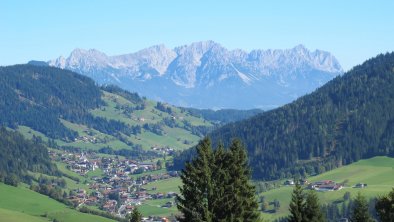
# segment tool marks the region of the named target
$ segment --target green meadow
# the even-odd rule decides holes
[[[113,220],[93,215],[82,213],[70,208],[65,205],[54,200],[48,197],[32,191],[22,186],[16,187],[9,186],[2,183],[0,183],[0,222],[21,222],[30,221],[34,222],[51,221],[55,219],[61,222],[85,222],[89,221],[102,222],[109,222]]]
[[[178,213],[178,211],[175,205],[169,208],[162,207],[165,203],[170,202],[174,202],[174,198],[163,198],[165,199],[149,200],[145,201],[142,205],[138,207],[138,208],[144,216],[152,215],[163,216],[169,216]],[[179,187],[181,184],[180,178],[169,178],[171,179],[162,180],[151,183],[147,185],[143,186],[149,193],[163,193],[165,194],[169,192],[174,192],[179,193]],[[153,191],[152,188],[157,188]]]
[[[140,134],[129,136],[122,134],[122,137],[134,144],[141,145],[144,150],[149,150],[153,147],[169,147],[178,150],[186,149],[194,145],[199,141],[200,137],[195,135],[190,131],[183,128],[186,122],[193,126],[213,126],[210,122],[198,117],[193,116],[183,111],[179,108],[171,106],[172,114],[160,111],[156,107],[156,102],[148,100],[144,100],[145,106],[144,110],[135,110],[130,113],[125,112],[123,106],[132,107],[137,105],[118,95],[103,91],[102,98],[106,105],[90,111],[94,116],[106,118],[108,120],[113,120],[120,121],[131,126],[138,126],[143,127],[144,124],[157,124],[161,125],[162,135],[156,134],[144,129],[142,129]],[[96,150],[108,146],[115,150],[131,148],[126,143],[111,135],[106,134],[82,124],[76,124],[60,118],[60,120],[64,126],[78,133],[80,138],[75,141],[65,141],[57,139],[54,141],[61,146],[68,146],[86,149]],[[27,138],[32,138],[33,136],[40,136],[44,141],[48,141],[48,137],[41,133],[25,126],[19,126],[17,130]],[[178,126],[172,127],[163,124],[163,120],[171,118]]]
[[[309,182],[313,182],[323,180],[332,180],[338,183],[346,182],[344,188],[338,191],[318,192],[318,196],[322,204],[337,201],[342,201],[345,193],[350,192],[352,198],[356,196],[359,191],[368,198],[370,198],[387,193],[391,190],[394,185],[394,158],[384,157],[374,157],[374,158],[363,160],[357,162],[313,177],[307,178]],[[259,194],[259,196],[265,196],[267,202],[271,202],[277,199],[280,203],[280,207],[277,213],[263,213],[263,217],[267,219],[274,219],[280,217],[284,217],[288,215],[288,207],[290,200],[293,186],[282,186],[282,187]],[[352,187],[358,183],[366,183],[368,186],[362,189]],[[271,205],[269,209],[273,208]]]

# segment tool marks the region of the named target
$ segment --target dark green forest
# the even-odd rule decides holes
[[[74,123],[86,124],[89,127],[94,128],[104,133],[119,137],[119,132],[129,135],[138,130],[119,121],[109,120],[99,117],[95,117],[88,111],[104,104],[101,98],[102,93],[100,88],[89,78],[73,72],[56,68],[27,65],[14,65],[16,66],[0,67],[0,96],[0,124],[15,129],[20,125],[24,125],[43,133],[47,136],[54,139],[61,139],[67,141],[73,140],[79,134],[67,128],[61,123],[60,119],[64,119]],[[103,86],[102,90],[106,90],[123,96],[127,99],[141,103],[142,99],[136,94],[131,93],[112,86]]]
[[[319,173],[366,158],[378,155],[385,155],[394,156],[394,53],[386,53],[371,59],[358,66],[341,76],[337,77],[311,94],[302,97],[294,102],[243,121],[228,124],[209,134],[214,143],[223,142],[226,147],[233,138],[239,138],[246,144],[254,178],[268,180],[292,177],[296,175],[304,176]],[[194,154],[192,149],[175,156],[173,169],[183,168],[184,162],[190,160]]]
[[[59,173],[55,165],[51,163],[47,149],[43,144],[39,138],[33,138],[33,140],[27,140],[19,133],[6,130],[3,126],[0,130],[0,182],[4,182],[8,184],[15,185],[21,180],[25,181],[30,180],[27,171],[44,173],[50,175],[57,175]]]

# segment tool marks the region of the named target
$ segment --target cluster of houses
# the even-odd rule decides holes
[[[310,183],[305,179],[301,179],[300,181],[300,185],[304,185],[307,186],[308,189],[319,191],[335,191],[339,190],[343,188],[342,184],[336,183],[335,181],[329,180],[324,180]],[[285,185],[293,185],[296,183],[292,180],[286,180],[285,183]]]
[[[340,190],[343,188],[343,184],[337,183],[335,181],[329,180],[324,180],[311,183],[310,183],[305,179],[300,179],[299,181],[300,185],[304,185],[307,186],[308,189],[312,189],[318,191],[335,191]],[[352,187],[355,188],[366,188],[367,186],[367,184],[361,183],[357,183],[357,184]],[[294,180],[286,180],[284,183],[284,185],[295,185],[295,184]]]
[[[343,188],[342,184],[337,183],[331,180],[321,180],[323,181],[319,181],[312,183],[311,182],[308,186],[309,189],[313,189],[319,191],[335,191],[340,190]]]
[[[78,189],[72,191],[68,198],[76,205],[96,206],[105,211],[119,217],[124,217],[131,212],[135,206],[141,205],[144,201],[154,199],[163,199],[168,200],[161,207],[173,207],[175,198],[177,194],[174,192],[160,193],[162,192],[156,192],[156,188],[148,190],[142,186],[158,180],[169,179],[173,177],[179,177],[178,172],[174,171],[156,174],[150,174],[148,173],[157,169],[156,163],[145,163],[132,160],[107,157],[100,157],[93,153],[74,153],[65,151],[61,153],[50,152],[50,156],[58,161],[64,162],[69,170],[84,176],[89,172],[98,169],[102,169],[103,175],[90,177],[91,181],[88,185],[90,190]],[[149,172],[136,178],[130,177],[137,172]],[[146,221],[166,221],[162,218],[152,218],[146,218]]]
[[[81,136],[74,139],[75,143],[76,142],[80,141],[92,143],[94,144],[98,142],[98,139],[96,137],[92,136]]]
[[[157,152],[161,154],[170,155],[174,153],[174,149],[172,148],[166,147],[162,147],[152,146],[151,148],[152,150]]]

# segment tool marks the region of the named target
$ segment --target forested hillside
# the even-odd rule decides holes
[[[20,133],[9,131],[2,127],[0,131],[0,182],[5,182],[14,186],[21,179],[26,181],[28,179],[27,174],[28,171],[37,172],[53,175],[58,173],[56,166],[49,159],[47,148],[43,145],[39,139],[29,140],[24,139]]]
[[[20,132],[30,139],[33,135],[40,136],[45,141],[49,142],[52,147],[60,146],[66,149],[70,148],[95,150],[103,153],[130,156],[137,158],[148,158],[155,157],[164,153],[170,153],[176,150],[188,148],[196,144],[198,140],[214,127],[212,123],[194,115],[185,110],[164,103],[151,101],[141,97],[136,93],[132,93],[115,86],[108,85],[99,87],[89,78],[67,70],[50,67],[27,65],[16,65],[14,66],[0,67],[0,124]]]
[[[101,97],[101,92],[91,79],[72,72],[54,68],[25,65],[14,65],[16,66],[0,67],[0,96],[0,123],[9,127],[14,128],[18,125],[26,125],[53,138],[74,139],[78,134],[68,129],[60,122],[59,118],[61,117],[68,120],[78,122],[86,122],[86,118],[91,118],[88,113],[88,109],[92,109],[97,107],[102,104]]]
[[[235,137],[239,138],[246,144],[254,178],[263,179],[274,179],[288,177],[298,174],[302,175],[320,173],[361,159],[378,155],[394,155],[394,53],[380,55],[354,68],[342,76],[336,78],[314,92],[278,109],[272,110],[243,121],[229,124],[209,134],[215,142],[221,141],[226,143]],[[175,168],[182,167],[182,162],[189,159],[192,152],[188,151],[174,159]]]

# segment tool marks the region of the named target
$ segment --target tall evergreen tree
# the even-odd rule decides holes
[[[247,156],[244,148],[239,140],[234,140],[228,151],[226,151],[221,144],[215,151],[212,151],[210,140],[206,138],[201,141],[197,147],[197,156],[191,163],[187,163],[185,168],[182,172],[181,177],[183,184],[180,190],[182,195],[177,197],[178,201],[178,209],[182,212],[183,216],[177,219],[181,221],[228,222],[252,222],[259,221],[258,203],[255,197],[255,192],[254,187],[250,182],[250,170],[247,165]]]
[[[212,180],[215,185],[214,187],[212,207],[213,214],[215,215],[215,221],[221,221],[225,222],[231,214],[233,204],[231,200],[230,196],[233,195],[230,191],[230,182],[228,172],[226,168],[230,163],[230,157],[228,153],[224,149],[223,145],[219,144],[218,148],[214,152],[214,162],[212,172]]]
[[[141,222],[142,220],[142,215],[139,211],[137,207],[135,207],[132,212],[130,222]]]
[[[382,222],[394,222],[394,187],[393,189],[388,195],[382,196],[378,198],[376,203],[375,208],[379,217]]]
[[[197,157],[190,163],[186,163],[185,167],[182,171],[181,178],[183,184],[180,188],[180,193],[183,195],[177,197],[177,206],[184,216],[178,218],[179,221],[184,222],[212,222],[212,214],[211,210],[212,200],[211,201],[212,194],[211,167],[213,156],[210,138],[204,138],[197,146]]]
[[[354,222],[371,222],[374,220],[370,217],[368,203],[365,197],[360,194],[362,193],[359,192],[356,197],[354,201],[353,212],[352,210],[351,221]]]
[[[322,212],[317,195],[315,191],[312,191],[307,193],[306,198],[305,208],[303,212],[304,214],[304,221],[307,222],[322,222],[326,221]]]
[[[304,212],[303,214],[305,207],[305,197],[303,191],[303,189],[300,184],[296,181],[296,182],[295,186],[293,190],[292,197],[289,207],[290,213],[290,215],[288,219],[289,222],[303,222],[304,220]]]
[[[230,192],[234,195],[229,195],[232,206],[231,212],[233,216],[234,220],[226,220],[229,221],[255,221],[259,219],[258,205],[257,201],[255,197],[255,187],[250,183],[251,171],[248,165],[247,155],[244,147],[240,140],[237,139],[232,141],[230,148],[230,163],[226,166],[228,166],[229,180],[230,181],[229,186],[228,192]]]

